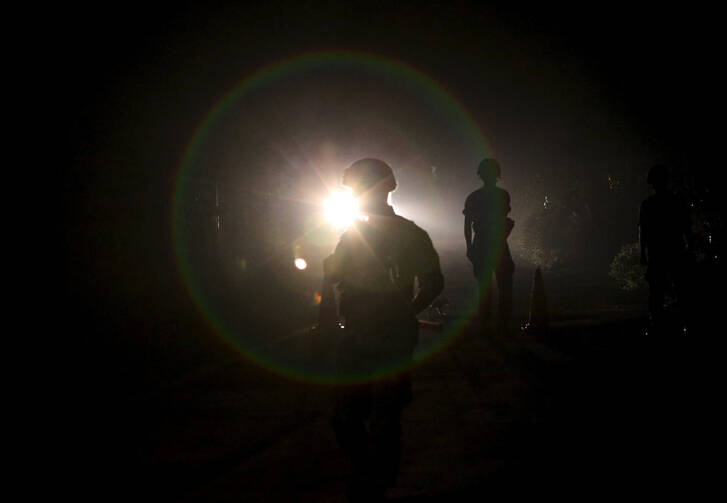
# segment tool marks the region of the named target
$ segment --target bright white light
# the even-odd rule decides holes
[[[326,220],[337,228],[344,228],[350,226],[353,222],[357,215],[357,206],[356,201],[350,192],[336,191],[331,194],[329,199],[324,202],[325,214]]]
[[[307,262],[302,258],[296,258],[294,261],[295,267],[300,270],[303,270],[307,268]]]

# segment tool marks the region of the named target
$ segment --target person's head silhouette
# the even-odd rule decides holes
[[[497,160],[493,158],[485,158],[479,164],[477,172],[478,175],[486,185],[495,185],[501,176],[501,169]]]
[[[343,178],[343,185],[351,188],[354,196],[359,200],[359,204],[363,209],[387,204],[388,194],[397,188],[392,168],[388,164],[381,160],[373,158],[365,158],[354,162],[344,171]]]
[[[668,168],[663,165],[654,165],[649,171],[647,177],[647,183],[653,187],[655,191],[660,192],[664,191],[667,187],[669,182],[669,175]]]

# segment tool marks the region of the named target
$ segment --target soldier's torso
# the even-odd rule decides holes
[[[470,194],[466,200],[463,213],[471,219],[474,233],[471,258],[475,267],[475,274],[479,275],[481,271],[489,271],[496,268],[511,273],[514,266],[506,239],[507,232],[506,227],[507,216],[510,211],[510,197],[508,192],[496,186],[485,186]]]
[[[650,260],[664,258],[675,257],[683,253],[685,246],[683,234],[684,223],[687,218],[686,207],[680,199],[671,194],[655,194],[646,199],[642,204],[640,218],[640,224],[642,231],[646,233],[646,239],[649,252]]]
[[[368,221],[357,222],[355,226],[348,230],[342,238],[339,252],[343,255],[339,287],[341,291],[341,314],[346,317],[346,322],[358,325],[376,323],[389,323],[394,321],[414,318],[411,308],[416,271],[417,257],[416,241],[421,230],[414,223],[396,215],[390,216],[371,216]]]
[[[484,187],[468,195],[465,205],[465,213],[472,219],[475,245],[485,243],[497,243],[501,244],[505,242],[505,220],[510,210],[510,197],[506,191],[498,187]]]

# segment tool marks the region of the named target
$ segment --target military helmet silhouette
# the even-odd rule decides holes
[[[481,178],[490,180],[494,179],[495,180],[499,179],[501,175],[501,169],[499,163],[496,159],[492,158],[484,158],[479,164],[477,171],[477,173]]]
[[[351,188],[355,191],[364,191],[377,186],[390,192],[396,189],[396,182],[393,171],[387,163],[379,159],[371,158],[365,158],[354,162],[349,167],[344,170],[342,184]]]
[[[666,184],[669,178],[668,168],[664,165],[654,165],[649,171],[647,177],[647,184],[654,186],[658,186]]]

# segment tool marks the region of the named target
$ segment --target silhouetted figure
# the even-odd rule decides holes
[[[641,264],[647,266],[646,279],[649,285],[649,306],[652,324],[659,326],[663,324],[664,301],[667,291],[672,290],[675,295],[678,308],[682,316],[686,317],[685,298],[686,268],[688,264],[689,251],[692,247],[692,237],[690,216],[685,203],[668,189],[669,181],[668,169],[664,166],[658,165],[650,169],[647,180],[656,192],[641,203],[639,221],[639,235],[641,251]]]
[[[377,159],[361,159],[344,171],[343,184],[352,188],[362,215],[342,236],[333,254],[324,261],[324,274],[340,291],[340,314],[346,319],[337,356],[337,370],[341,379],[356,379],[360,383],[342,386],[337,389],[333,425],[339,443],[352,463],[353,475],[348,491],[351,501],[375,501],[382,498],[386,488],[394,486],[398,472],[400,455],[401,417],[404,407],[412,399],[410,378],[407,372],[391,373],[410,362],[418,337],[417,313],[428,307],[444,287],[438,256],[427,233],[412,222],[396,215],[387,203],[388,193],[397,188],[393,173],[387,164]],[[418,281],[418,294],[414,296],[415,277]]]
[[[496,185],[501,173],[499,163],[494,159],[485,158],[479,165],[477,173],[483,182],[483,187],[473,192],[467,197],[463,212],[465,216],[464,229],[467,253],[467,257],[473,265],[474,274],[479,284],[479,315],[484,333],[488,333],[491,313],[493,273],[498,289],[497,334],[507,334],[512,305],[512,294],[514,263],[506,240],[513,228],[515,222],[507,216],[510,211],[510,194]]]

